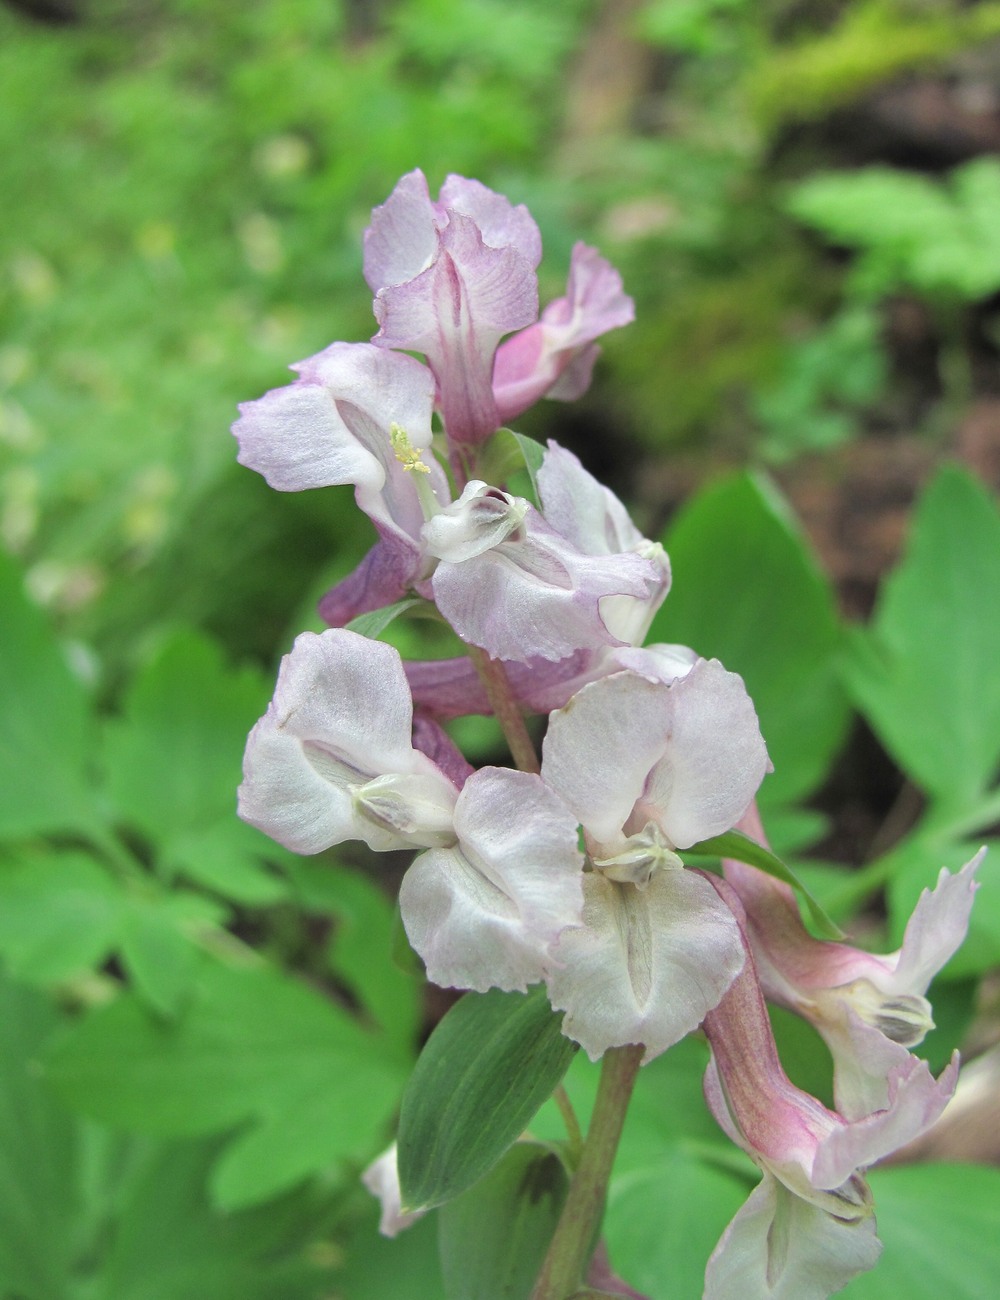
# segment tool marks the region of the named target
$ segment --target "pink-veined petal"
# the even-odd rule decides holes
[[[438,607],[463,640],[484,648],[494,658],[523,662],[535,656],[560,661],[578,650],[615,644],[618,640],[603,622],[602,601],[617,595],[648,596],[659,584],[659,574],[649,562],[637,555],[586,556],[571,546],[530,506],[520,528],[497,546],[457,563],[442,561],[433,574],[432,585]]]
[[[628,324],[634,317],[634,302],[624,293],[619,273],[593,249],[579,242],[574,247],[566,296],[549,303],[538,322],[504,342],[498,350],[493,375],[494,390],[501,419],[508,422],[544,395],[568,401],[581,395],[589,384],[590,375],[598,350],[592,341],[607,331]]]
[[[383,348],[401,348],[423,352],[437,382],[438,402],[449,438],[459,442],[481,442],[500,425],[491,384],[494,351],[503,335],[532,321],[537,311],[537,280],[531,264],[513,247],[493,248],[486,244],[472,219],[453,212],[438,236],[439,248],[430,265],[415,278],[379,289],[374,308],[381,328],[374,341]]]

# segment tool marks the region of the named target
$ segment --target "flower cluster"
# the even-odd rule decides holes
[[[366,232],[364,268],[380,329],[370,343],[338,343],[294,366],[296,381],[241,407],[238,458],[283,491],[350,483],[378,538],[361,564],[320,602],[329,631],[302,634],[282,663],[274,699],[247,741],[241,817],[301,854],[360,839],[375,851],[416,850],[399,892],[402,922],[432,981],[457,988],[521,990],[543,981],[568,1034],[596,1060],[612,1047],[641,1043],[648,1060],[702,1025],[713,1052],[705,1092],[720,1125],[761,1165],[763,1181],[728,1230],[708,1266],[707,1296],[825,1296],[878,1257],[864,1167],[922,1131],[941,1111],[954,1085],[954,1065],[938,1081],[910,1051],[930,1025],[926,985],[964,936],[977,860],[921,900],[899,955],[876,957],[809,937],[788,887],[742,862],[726,862],[724,878],[685,866],[680,852],[738,825],[761,840],[753,799],[770,765],[753,706],[739,676],[683,647],[642,644],[671,580],[666,554],[638,532],[620,501],[564,449],[550,442],[533,468],[533,501],[485,480],[500,427],[541,397],[572,399],[587,388],[601,333],[629,322],[633,307],[612,267],[590,247],[575,246],[566,294],[538,313],[539,230],[527,211],[473,181],[449,176],[435,202],[419,170],[401,180]],[[428,602],[470,649],[463,658],[405,665],[392,647],[347,629],[350,620],[405,598]],[[472,769],[444,729],[449,718],[501,711],[548,715],[540,763]],[[810,1018],[827,1039],[836,1060],[836,1112],[796,1089],[780,1069],[763,996]]]

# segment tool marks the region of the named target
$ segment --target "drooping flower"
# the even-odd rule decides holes
[[[580,550],[555,529],[527,501],[473,479],[457,501],[427,522],[421,535],[427,552],[439,561],[430,581],[437,606],[462,639],[484,648],[495,659],[522,661],[535,656],[558,661],[579,650],[623,643],[611,620],[609,602],[629,601],[645,606],[659,597],[664,585],[661,568],[633,550],[592,555]]]
[[[876,1236],[871,1195],[862,1171],[926,1130],[946,1106],[958,1075],[956,1058],[936,1082],[923,1062],[912,1056],[892,1067],[886,1081],[886,1106],[858,1120],[847,1120],[792,1084],[781,1067],[745,929],[745,921],[737,894],[722,880],[712,882],[742,930],[748,953],[742,970],[703,1024],[713,1054],[705,1079],[706,1100],[721,1128],[762,1168],[763,1180],[730,1224],[710,1260],[706,1274],[705,1300],[741,1300],[749,1294],[768,1300],[822,1300],[877,1262],[881,1247]]]
[[[726,861],[725,874],[746,912],[748,930],[765,996],[811,1021],[829,1046],[834,1062],[835,1101],[841,1114],[856,1119],[886,1106],[888,1074],[892,1065],[905,1063],[909,1049],[919,1044],[933,1024],[930,1004],[924,995],[935,974],[956,951],[966,935],[977,883],[974,877],[986,850],[980,850],[957,874],[941,869],[935,890],[924,890],[907,925],[901,949],[888,955],[872,954],[846,944],[814,939],[803,926],[791,887],[747,864]],[[760,843],[765,839],[755,810],[744,827]]]
[[[551,718],[543,749],[542,778],[564,799],[583,827],[590,869],[584,876],[584,926],[564,931],[553,953],[557,963],[546,977],[552,1006],[566,1012],[563,1029],[596,1059],[609,1047],[642,1042],[650,1059],[693,1030],[722,996],[743,965],[744,949],[738,925],[703,873],[685,868],[676,851],[728,829],[742,816],[769,765],[754,710],[741,680],[716,661],[701,661],[670,684],[626,670],[588,684]]]
[[[381,539],[333,598],[338,626],[361,613],[398,600],[421,575],[422,556],[419,535],[426,516],[414,476],[395,452],[393,430],[402,430],[415,453],[430,449],[434,383],[427,368],[412,358],[364,344],[335,343],[319,354],[293,366],[300,378],[240,407],[241,416],[232,429],[240,444],[239,461],[261,473],[271,486],[287,492],[340,484],[354,484],[356,502],[372,521]],[[423,491],[443,506],[451,499],[446,477],[433,456],[426,455],[420,475],[427,481]]]

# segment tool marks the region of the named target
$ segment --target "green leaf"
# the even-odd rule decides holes
[[[812,919],[821,937],[838,940],[844,939],[844,933],[830,918],[820,903],[799,879],[795,872],[772,852],[738,830],[732,830],[721,835],[715,836],[693,845],[685,853],[729,858],[752,865],[792,886],[805,901]]]
[[[124,703],[124,716],[108,726],[106,749],[109,787],[114,803],[127,822],[156,841],[169,842],[172,836],[194,829],[211,827],[226,815],[233,815],[247,733],[262,711],[270,689],[256,670],[231,670],[216,645],[199,634],[188,631],[173,634],[131,684]]]
[[[54,1010],[39,993],[20,987],[0,979],[0,1146],[4,1154],[0,1166],[0,1292],[5,1296],[22,1296],[37,1300],[60,1300],[66,1293],[74,1243],[75,1197],[74,1186],[75,1146],[73,1121],[37,1078],[37,1055],[59,1022]]]
[[[167,1016],[175,1015],[192,989],[199,957],[197,950],[162,900],[137,899],[130,902],[125,913],[121,947],[121,953],[126,970],[137,990],[153,1009]]]
[[[508,428],[501,428],[485,443],[478,471],[486,481],[499,484],[507,484],[517,475],[526,471],[535,503],[539,501],[537,478],[545,453],[545,448],[535,440]]]
[[[392,1239],[381,1236],[378,1231],[378,1216],[372,1202],[368,1214],[357,1223],[347,1245],[347,1259],[343,1268],[337,1272],[335,1296],[348,1300],[416,1300],[438,1300],[443,1291],[438,1250],[436,1212],[426,1216]]]
[[[405,1077],[405,1061],[381,1036],[364,1031],[346,1012],[300,983],[270,968],[230,969],[203,960],[188,1004],[173,1021],[149,1013],[138,998],[130,994],[82,1019],[53,1049],[47,1061],[50,1077],[68,1103],[96,1119],[134,1131],[167,1136],[206,1134],[245,1125],[234,1147],[227,1148],[215,1192],[228,1208],[257,1202],[333,1164],[368,1159],[381,1140]],[[246,1150],[259,1157],[252,1168]]]
[[[127,1182],[119,1216],[88,1300],[190,1300],[195,1296],[221,1300],[310,1300],[329,1291],[329,1271],[320,1267],[316,1252],[309,1249],[321,1231],[316,1208],[305,1195],[290,1196],[255,1210],[223,1214],[209,1206],[206,1195],[207,1174],[216,1153],[216,1144],[185,1143],[152,1150]]]
[[[705,1264],[727,1224],[745,1200],[749,1190],[747,1184],[675,1148],[651,1152],[646,1168],[612,1178],[603,1231],[616,1272],[653,1300],[696,1300],[703,1292]]]
[[[89,781],[88,763],[93,751],[91,707],[87,692],[70,669],[41,611],[26,598],[19,572],[0,551],[0,679],[6,684],[0,742],[0,837],[17,838],[46,832],[84,829],[92,825],[95,817]]]
[[[409,597],[382,608],[357,616],[346,625],[348,629],[374,640],[399,616],[417,606],[423,606],[430,613],[432,609],[427,602],[418,597]]]
[[[118,884],[100,864],[81,852],[48,852],[26,854],[0,867],[0,949],[11,973],[20,979],[39,984],[57,983],[99,966],[118,945],[127,898]]]
[[[231,810],[227,815],[209,827],[173,835],[162,849],[161,862],[171,872],[179,871],[192,881],[227,898],[246,905],[260,907],[276,903],[288,896],[287,882],[266,867],[265,860],[285,860],[287,852],[256,829],[239,820]]]
[[[528,1300],[559,1218],[570,1182],[562,1161],[550,1149],[534,1143],[515,1143],[488,1175],[439,1210],[439,1242],[446,1300]]]
[[[855,635],[845,677],[857,704],[900,766],[932,797],[946,802],[952,812],[972,808],[994,777],[1000,757],[1000,514],[990,493],[966,471],[953,466],[942,469],[925,492],[914,515],[906,556],[882,586],[872,627]]]
[[[467,993],[445,1016],[427,1042],[407,1087],[401,1107],[398,1142],[400,1179],[404,1206],[413,1209],[443,1204],[475,1183],[496,1164],[562,1078],[577,1047],[560,1033],[561,1017],[550,1009],[543,987],[528,993]]]
[[[680,515],[664,539],[671,561],[674,579],[670,595],[655,618],[648,640],[687,644],[706,657],[718,657],[727,668],[742,675],[756,707],[775,772],[764,779],[760,797],[764,805],[797,799],[812,791],[823,777],[845,733],[850,711],[835,669],[841,638],[833,592],[812,557],[786,505],[767,478],[743,474],[724,479],[701,492]]]
[[[1000,1225],[1000,1170],[983,1165],[918,1164],[873,1170],[869,1176],[875,1198],[879,1232],[885,1248],[877,1269],[854,1280],[841,1294],[848,1300],[883,1300],[887,1296],[906,1296],[910,1300],[981,1300],[996,1293],[996,1236]]]

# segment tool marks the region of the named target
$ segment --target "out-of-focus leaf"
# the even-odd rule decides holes
[[[1000,514],[989,492],[963,469],[944,467],[924,494],[915,513],[906,556],[882,587],[872,627],[856,633],[846,668],[846,680],[856,702],[897,762],[928,794],[947,803],[951,811],[971,810],[995,775],[1000,754]]]
[[[425,1046],[404,1094],[399,1123],[398,1160],[404,1208],[421,1208],[443,1204],[472,1185],[496,1164],[562,1078],[577,1047],[561,1034],[561,1016],[550,1009],[543,987],[528,993],[468,993],[444,1016]]]
[[[705,1264],[727,1224],[745,1200],[749,1190],[745,1183],[676,1148],[651,1152],[647,1167],[612,1179],[603,1230],[615,1271],[652,1300],[698,1300],[703,1290]]]
[[[37,1055],[59,1022],[57,1015],[41,994],[15,985],[4,979],[0,981],[0,1150],[0,1292],[5,1296],[23,1296],[35,1300],[53,1300],[66,1294],[75,1241],[75,1137],[73,1120],[37,1078]]]
[[[235,799],[246,735],[266,704],[268,686],[257,671],[228,669],[215,643],[187,630],[171,637],[133,681],[125,698],[123,716],[108,726],[106,753],[110,792],[120,814],[132,825],[155,840],[169,843],[171,837],[190,830],[211,827],[227,814],[235,815]]]
[[[98,966],[119,942],[127,899],[119,884],[92,858],[77,851],[27,853],[0,868],[0,949],[10,972],[20,979],[43,984],[55,983]]]
[[[259,1209],[224,1214],[207,1204],[206,1183],[217,1144],[181,1143],[153,1150],[128,1183],[119,1218],[92,1292],[92,1300],[191,1300],[195,1296],[223,1300],[315,1300],[329,1289],[329,1275],[309,1247],[319,1234],[316,1209],[305,1195],[288,1196]]]
[[[657,615],[647,640],[687,644],[706,657],[718,657],[727,668],[742,675],[755,705],[775,772],[764,780],[760,795],[763,805],[796,799],[810,792],[822,778],[845,733],[849,712],[834,664],[841,642],[833,593],[817,567],[783,500],[767,478],[738,474],[703,490],[682,512],[664,539],[673,569],[672,591]]]
[[[225,1152],[214,1190],[228,1208],[258,1202],[339,1161],[367,1159],[379,1144],[404,1080],[405,1060],[381,1036],[365,1031],[345,1012],[301,983],[268,968],[231,969],[204,961],[188,1003],[175,1019],[167,1021],[146,1011],[138,998],[128,995],[86,1017],[55,1045],[48,1059],[49,1074],[65,1100],[84,1113],[115,1126],[151,1134],[178,1136],[217,1132],[244,1123],[245,1130]]]
[[[379,1235],[377,1214],[374,1210],[357,1224],[348,1244],[346,1265],[336,1273],[336,1295],[348,1300],[437,1300],[444,1295],[439,1260],[436,1212],[415,1223],[392,1240]]]
[[[528,1300],[559,1218],[570,1183],[563,1163],[550,1149],[534,1143],[516,1143],[484,1178],[438,1211],[441,1264],[446,1300]]]
[[[168,1016],[176,1013],[192,989],[198,962],[198,952],[169,909],[161,902],[151,899],[137,899],[130,902],[125,912],[121,948],[125,968],[140,995],[157,1011]]]
[[[163,852],[163,863],[170,871],[180,871],[189,879],[233,901],[251,906],[268,906],[288,896],[287,882],[265,866],[265,859],[286,860],[288,852],[276,845],[255,828],[241,821],[231,811],[210,827],[172,836]]]
[[[996,1246],[1000,1212],[1000,1169],[977,1165],[943,1164],[916,1164],[873,1170],[869,1176],[875,1198],[879,1233],[885,1248],[877,1268],[851,1282],[841,1294],[849,1300],[884,1300],[888,1296],[907,1296],[909,1300],[984,1300],[996,1290]]]
[[[0,727],[0,836],[11,838],[90,827],[95,818],[87,768],[93,753],[92,717],[87,692],[71,671],[43,615],[25,596],[20,575],[11,561],[0,550],[0,678],[4,683],[3,723]]]

